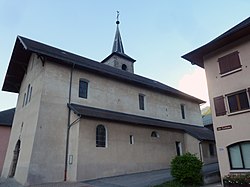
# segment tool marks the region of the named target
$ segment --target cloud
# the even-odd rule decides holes
[[[210,105],[209,102],[207,84],[205,72],[203,69],[199,68],[195,68],[193,72],[188,74],[185,74],[180,80],[178,85],[178,89],[188,94],[203,100],[206,101],[205,107],[206,106]]]

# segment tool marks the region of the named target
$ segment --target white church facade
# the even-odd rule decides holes
[[[172,158],[186,152],[195,153],[205,164],[217,161],[213,131],[203,127],[200,109],[200,105],[203,101],[156,81],[134,74],[134,59],[125,54],[119,30],[119,21],[117,27],[112,53],[100,63],[33,40],[19,36],[17,37],[3,86],[2,90],[19,94],[8,148],[1,177],[13,177],[21,183],[26,185],[62,181],[79,181],[132,173],[169,168]]]

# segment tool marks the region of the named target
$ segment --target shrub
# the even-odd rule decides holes
[[[202,183],[202,177],[201,173],[202,163],[195,155],[190,153],[187,153],[181,156],[176,156],[171,162],[171,173],[172,175],[175,179],[183,184],[188,185],[197,185]]]

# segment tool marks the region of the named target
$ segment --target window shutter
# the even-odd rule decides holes
[[[218,96],[220,97],[216,97],[212,100],[214,100],[214,104],[216,116],[221,116],[226,114],[225,104],[224,101],[224,97],[222,96]]]
[[[221,74],[223,74],[229,71],[229,69],[227,65],[229,65],[227,63],[228,59],[227,56],[223,56],[225,57],[222,57],[218,59],[220,71]]]
[[[241,67],[241,65],[239,57],[239,52],[237,51],[234,52],[229,54],[222,57],[218,59],[220,71],[221,75],[222,74],[229,72],[235,69],[237,69]]]

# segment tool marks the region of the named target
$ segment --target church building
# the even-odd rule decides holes
[[[206,164],[217,161],[213,131],[203,127],[200,106],[203,101],[166,85],[134,73],[134,66],[135,60],[125,53],[119,29],[119,22],[118,20],[112,53],[101,62],[95,61],[21,36],[17,36],[2,90],[19,94],[18,98],[10,139],[1,177],[13,177],[19,182],[25,185],[64,181],[81,181],[105,177],[169,168],[171,160],[176,156],[188,152],[194,153]]]

